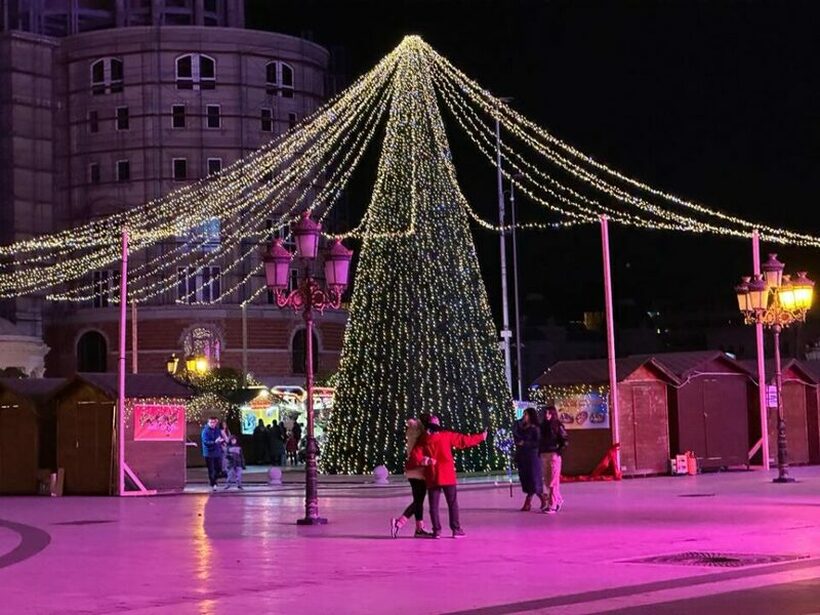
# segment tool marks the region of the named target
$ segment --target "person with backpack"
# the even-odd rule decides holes
[[[555,514],[562,508],[564,500],[560,492],[560,481],[562,462],[561,454],[568,444],[568,438],[566,430],[558,417],[558,412],[555,406],[548,406],[545,412],[545,419],[541,426],[541,436],[539,444],[539,451],[542,463],[542,471],[546,495],[546,504],[540,509],[547,514]]]

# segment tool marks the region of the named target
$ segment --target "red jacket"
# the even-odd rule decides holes
[[[452,448],[463,449],[478,445],[485,440],[486,434],[463,434],[447,431],[423,434],[418,440],[408,460],[408,466],[415,467],[421,466],[425,467],[425,478],[428,488],[445,486],[457,484],[457,480]],[[425,462],[429,460],[435,460],[435,464],[429,465]]]

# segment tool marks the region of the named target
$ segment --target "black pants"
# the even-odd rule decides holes
[[[431,522],[433,531],[437,532],[441,532],[441,524],[439,514],[439,504],[442,490],[447,503],[449,515],[449,523],[451,530],[456,530],[460,528],[458,504],[457,499],[457,485],[449,485],[447,486],[432,488],[428,490],[428,496]]]
[[[423,521],[423,506],[424,500],[427,490],[425,480],[421,479],[410,478],[409,481],[412,491],[413,501],[405,510],[403,514],[404,517],[409,519],[413,515],[417,521]]]
[[[217,456],[213,457],[205,457],[207,467],[210,486],[216,486],[218,477],[222,470],[222,456]]]

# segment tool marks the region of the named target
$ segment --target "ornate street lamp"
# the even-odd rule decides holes
[[[179,357],[173,352],[169,358],[166,363],[167,372],[172,376],[176,374],[179,366]]]
[[[189,354],[186,358],[185,362],[187,374],[190,376],[194,375],[201,376],[205,375],[208,371],[210,367],[208,359],[203,355],[195,354]]]
[[[287,293],[289,267],[293,255],[283,247],[280,240],[276,240],[263,256],[267,286],[274,294],[278,308],[289,307],[295,311],[301,311],[306,326],[306,408],[307,420],[305,517],[296,521],[300,525],[317,525],[327,523],[327,519],[319,517],[317,481],[317,449],[314,431],[313,384],[313,309],[321,313],[326,309],[336,309],[340,307],[343,293],[348,284],[349,268],[353,253],[338,240],[333,240],[325,257],[324,271],[326,289],[322,288],[310,273],[310,264],[317,256],[321,224],[309,218],[306,211],[291,228],[296,245],[298,257],[306,260],[305,274],[297,289]]]
[[[788,275],[783,275],[785,265],[777,259],[777,254],[770,254],[768,260],[762,265],[763,275],[755,275],[753,280],[745,276],[740,284],[735,288],[738,304],[747,324],[762,324],[772,330],[774,338],[775,368],[775,382],[777,398],[777,452],[778,476],[773,482],[782,483],[795,482],[788,474],[787,444],[782,396],[782,382],[780,348],[780,334],[783,328],[795,323],[804,322],[808,311],[812,306],[814,282],[807,278],[806,272],[799,272],[796,280],[792,281]],[[762,451],[766,456],[769,451]]]

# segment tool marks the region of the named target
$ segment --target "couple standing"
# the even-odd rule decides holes
[[[448,506],[449,523],[453,538],[464,537],[465,533],[460,525],[457,497],[457,479],[452,449],[464,449],[478,445],[486,439],[487,431],[477,434],[462,434],[442,429],[439,417],[424,414],[418,419],[408,419],[405,433],[407,458],[405,472],[412,490],[413,501],[399,518],[391,518],[390,523],[391,534],[394,539],[412,515],[415,519],[415,537],[423,537],[440,538],[442,528],[439,513],[440,498],[443,493]],[[425,531],[423,523],[423,505],[425,494],[428,494],[432,533]]]
[[[516,460],[521,486],[526,496],[522,511],[530,511],[532,498],[537,495],[541,503],[541,511],[550,514],[558,513],[564,503],[560,491],[560,480],[562,461],[561,456],[568,443],[567,432],[558,417],[557,409],[552,405],[546,409],[544,422],[540,423],[536,411],[531,407],[525,409],[522,419],[515,424],[513,431],[516,448]]]

